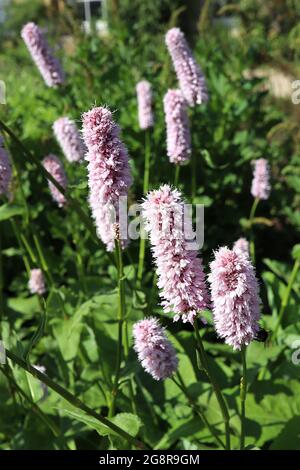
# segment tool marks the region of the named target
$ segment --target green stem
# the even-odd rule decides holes
[[[176,164],[175,167],[174,183],[174,186],[177,188],[179,182],[180,166],[181,165]]]
[[[54,286],[54,281],[45,256],[43,250],[40,240],[37,234],[33,232],[33,238],[34,242],[39,258],[41,267],[45,274],[51,286]]]
[[[109,412],[109,418],[115,415],[116,398],[118,391],[119,381],[121,369],[122,356],[123,340],[123,324],[125,320],[126,312],[125,298],[124,279],[123,265],[121,244],[119,239],[115,239],[115,251],[117,263],[118,273],[118,332],[117,353],[116,360],[115,375],[112,392],[112,397]]]
[[[217,400],[223,417],[225,427],[226,443],[226,449],[230,451],[230,430],[229,423],[230,419],[228,410],[227,405],[218,384],[215,379],[211,371],[201,338],[197,322],[197,318],[194,323],[194,327],[195,331],[199,355],[202,366],[211,384]]]
[[[151,153],[151,136],[150,131],[148,128],[145,132],[145,164],[144,171],[143,192],[144,196],[148,193],[149,187],[150,167]]]
[[[23,369],[31,374],[32,376],[37,378],[44,383],[72,405],[86,413],[88,415],[94,418],[110,429],[117,434],[140,449],[145,449],[146,445],[137,439],[133,437],[121,428],[113,423],[108,419],[102,416],[86,405],[78,398],[60,385],[55,382],[46,375],[39,371],[28,363],[15,354],[9,350],[5,349],[6,355],[13,363],[19,365]]]
[[[178,382],[176,381],[174,377],[173,378],[174,383],[178,386],[186,397],[191,407],[194,411],[201,419],[206,427],[207,427],[211,434],[222,448],[225,449],[224,443],[222,441],[217,434],[213,426],[210,424],[205,415],[200,409],[196,402],[194,400],[189,393],[186,386],[185,385],[181,375],[178,370],[177,373]]]
[[[247,347],[243,346],[241,351],[242,365],[242,374],[240,384],[240,390],[241,412],[241,423],[240,446],[240,450],[244,450],[245,444],[245,406],[246,402],[247,386],[247,376],[246,353],[246,348]]]
[[[26,254],[24,254],[25,249],[20,238],[18,229],[15,222],[13,218],[10,219],[10,220],[13,230],[14,233],[17,240],[22,253],[22,257],[24,264],[28,277],[30,277],[30,264]]]
[[[134,384],[133,374],[130,374],[129,379],[129,393],[131,402],[132,412],[137,415],[137,411],[134,394],[134,389],[133,382]],[[124,325],[124,353],[125,359],[127,359],[129,354],[129,346],[128,329],[128,325],[126,320],[125,318]]]
[[[35,254],[31,246],[29,241],[25,235],[25,234],[21,232],[20,234],[20,238],[33,264],[36,265],[37,261]]]
[[[142,281],[144,267],[145,249],[146,243],[146,239],[144,235],[144,230],[141,226],[140,238],[139,251],[139,261],[138,268],[137,277],[139,284],[140,285]]]
[[[296,259],[286,288],[285,291],[281,304],[280,313],[279,311],[277,322],[273,331],[270,336],[270,340],[276,337],[277,333],[287,306],[288,306],[292,288],[298,272],[300,265],[300,260]]]
[[[191,171],[191,197],[192,203],[196,196],[197,182],[196,174],[197,170],[196,158],[196,155],[193,153],[191,156],[191,161],[190,165]]]
[[[253,262],[255,265],[255,243],[254,238],[253,219],[254,219],[257,207],[260,200],[259,198],[255,198],[252,205],[250,212],[249,219],[249,227],[251,232],[250,233],[250,254]]]
[[[143,191],[144,196],[148,193],[149,187],[150,164],[151,154],[151,138],[150,131],[149,129],[145,131],[145,166],[144,170]],[[139,258],[137,278],[140,284],[142,280],[144,265],[145,252],[146,240],[144,231],[141,226],[140,240],[139,249]]]

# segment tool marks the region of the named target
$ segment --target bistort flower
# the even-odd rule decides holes
[[[249,243],[247,239],[243,238],[239,238],[234,244],[233,246],[233,250],[241,250],[245,255],[249,256],[250,251],[249,248]]]
[[[251,263],[249,256],[245,254],[240,250],[231,250],[226,247],[223,247],[215,252],[215,258],[211,265],[211,272],[209,276],[209,280],[211,287],[211,294],[213,305],[213,314],[215,327],[218,334],[223,339],[236,350],[240,350],[243,346],[247,346],[255,337],[259,329],[260,307],[259,288],[254,269]]]
[[[67,180],[65,172],[62,163],[57,156],[51,154],[44,158],[43,163],[44,167],[60,185],[65,190],[67,186]],[[59,207],[63,207],[67,202],[65,197],[55,186],[52,182],[48,181],[48,185],[52,196],[55,202],[57,203]]]
[[[39,27],[34,22],[27,23],[22,29],[21,35],[30,53],[32,58],[40,72],[47,86],[51,87],[55,87],[62,84],[64,81],[64,75],[59,62],[54,56],[48,44]]]
[[[162,304],[165,312],[171,312],[175,314],[174,321],[181,319],[185,322],[194,322],[197,313],[209,306],[209,299],[201,260],[197,256],[197,252],[185,238],[189,238],[191,227],[191,220],[184,212],[184,205],[179,191],[163,184],[158,190],[150,191],[142,205],[142,211],[145,222],[145,229],[149,233],[153,256],[157,267],[158,281],[158,286],[161,290]]]
[[[86,151],[84,144],[74,121],[71,120],[67,117],[61,117],[54,122],[53,126],[53,130],[56,138],[66,157],[69,162],[77,162],[84,158],[85,149]]]
[[[133,328],[134,344],[134,348],[143,367],[155,380],[163,380],[172,376],[176,371],[178,367],[178,361],[175,350],[171,342],[167,339],[165,331],[160,325],[156,318],[148,318],[135,323]]]
[[[178,28],[172,28],[167,32],[165,40],[172,59],[177,78],[183,95],[190,106],[203,103],[208,101],[208,93],[205,79],[200,67],[196,62],[189,47],[182,31]]]
[[[136,87],[137,94],[138,108],[138,112],[139,124],[141,129],[145,130],[153,126],[153,122],[152,101],[152,94],[151,85],[148,81],[144,80],[138,83]]]
[[[108,251],[114,250],[114,224],[119,222],[120,215],[119,206],[120,198],[127,195],[130,186],[132,181],[128,159],[128,154],[126,149],[120,138],[120,128],[113,120],[111,111],[104,107],[96,107],[91,110],[83,114],[83,137],[88,150],[85,158],[88,162],[89,194],[89,202],[95,222],[98,235],[106,245]],[[121,230],[121,242],[124,247],[124,235]]]
[[[166,125],[167,135],[167,153],[171,163],[181,164],[190,159],[191,151],[191,141],[189,121],[186,102],[180,90],[169,90],[164,97],[164,108]]]
[[[4,195],[9,198],[9,187],[11,182],[12,174],[12,170],[9,158],[7,153],[4,147],[4,144],[2,136],[0,134],[0,196]]]
[[[32,269],[30,272],[30,277],[28,285],[29,291],[33,294],[43,295],[46,291],[45,282],[43,273],[41,269]]]
[[[270,182],[270,171],[268,161],[262,158],[254,161],[254,171],[251,190],[252,196],[261,200],[265,200],[269,197],[271,189]]]

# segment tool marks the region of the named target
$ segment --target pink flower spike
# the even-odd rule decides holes
[[[5,195],[8,199],[10,195],[9,190],[9,188],[12,177],[12,170],[9,158],[7,153],[4,147],[4,144],[2,136],[0,134],[0,196]]]
[[[236,350],[240,350],[243,346],[247,346],[255,337],[259,329],[260,307],[259,288],[254,269],[251,263],[249,256],[245,254],[240,250],[231,250],[226,247],[223,247],[215,252],[215,258],[211,265],[211,272],[209,276],[209,280],[211,287],[211,293],[213,304],[213,314],[215,327],[219,336],[224,339],[226,344],[230,345]]]
[[[208,101],[208,93],[205,78],[199,66],[196,62],[189,47],[182,31],[178,28],[172,28],[167,32],[165,41],[173,62],[173,64],[182,93],[189,105],[192,106],[203,103]]]
[[[69,162],[78,162],[83,159],[86,150],[83,142],[75,123],[67,117],[61,117],[54,122],[53,127],[54,134],[66,157]]]
[[[186,102],[180,90],[169,90],[164,97],[164,107],[167,135],[167,153],[171,163],[182,164],[190,159],[191,151],[191,141],[189,121]]]
[[[271,189],[270,182],[270,171],[268,161],[262,158],[254,161],[254,171],[252,183],[251,192],[254,198],[257,198],[261,200],[267,200],[269,197]]]
[[[148,318],[135,323],[133,328],[134,344],[134,348],[138,354],[138,358],[145,370],[156,380],[164,380],[172,376],[176,371],[178,367],[178,361],[175,350],[171,342],[167,339],[165,331],[160,325],[157,319],[153,318]]]
[[[152,106],[152,94],[151,85],[148,81],[144,80],[138,83],[136,87],[138,106],[138,112],[139,124],[141,129],[145,130],[153,126],[153,121],[154,121],[153,117]]]
[[[48,87],[56,87],[64,82],[64,75],[59,62],[54,56],[50,48],[39,27],[34,22],[27,23],[22,29],[21,35],[30,53],[32,58],[40,72],[45,82]]]
[[[33,294],[43,295],[46,291],[45,282],[43,273],[41,269],[32,269],[30,273],[30,277],[28,285],[29,291]]]
[[[191,225],[191,220],[186,216],[183,223],[184,205],[179,191],[163,184],[158,190],[151,191],[142,204],[143,216],[145,220],[145,229],[149,233],[153,256],[157,267],[158,281],[158,286],[161,290],[162,306],[166,313],[174,312],[174,322],[181,318],[183,322],[194,322],[197,313],[209,306],[209,299],[201,259],[197,257],[197,251],[190,248],[185,236],[189,232]]]
[[[249,248],[249,243],[247,239],[243,238],[240,238],[234,243],[233,248],[234,251],[239,250],[241,250],[245,255],[249,256],[250,251]]]
[[[63,189],[67,189],[67,180],[65,172],[62,164],[58,157],[51,154],[44,158],[43,163],[44,168],[51,174],[62,187]],[[65,206],[66,202],[67,202],[65,196],[56,188],[54,184],[48,181],[48,185],[52,196],[54,201],[61,207]]]
[[[83,135],[88,151],[85,157],[88,163],[89,195],[89,202],[96,227],[98,235],[106,245],[108,251],[114,250],[115,228],[115,223],[119,223],[120,214],[119,207],[120,198],[126,196],[132,181],[128,158],[127,150],[120,139],[120,128],[113,120],[111,111],[104,107],[96,107],[82,115],[83,124]],[[123,248],[126,244],[125,239],[127,235],[121,233],[121,240]]]

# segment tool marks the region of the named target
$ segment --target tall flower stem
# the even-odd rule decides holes
[[[10,220],[13,231],[16,238],[18,242],[22,255],[23,262],[27,273],[28,277],[30,277],[30,263],[26,254],[25,255],[26,251],[25,247],[24,247],[20,237],[18,227],[17,227],[14,219],[12,217]]]
[[[289,279],[288,284],[285,290],[277,320],[276,324],[273,331],[270,336],[270,339],[276,337],[277,333],[287,306],[288,306],[291,293],[293,285],[297,275],[300,265],[300,260],[296,259],[290,276]]]
[[[193,153],[192,152],[190,165],[191,171],[191,202],[192,200],[192,203],[196,196],[197,185],[197,181],[196,176],[197,168],[196,155]]]
[[[205,415],[191,396],[187,389],[180,373],[178,371],[177,374],[177,381],[174,376],[172,379],[174,383],[178,386],[185,396],[194,412],[199,416],[211,434],[215,439],[218,444],[224,449],[225,449],[224,443],[222,441],[217,434],[215,430],[211,424],[210,424]]]
[[[115,415],[116,398],[118,391],[119,381],[121,369],[122,356],[123,342],[123,324],[125,320],[126,312],[124,281],[123,263],[121,246],[119,238],[115,238],[115,251],[118,273],[118,335],[117,350],[116,359],[115,374],[112,392],[112,396],[109,411],[109,418]]]
[[[247,376],[246,353],[246,348],[244,345],[241,350],[242,368],[242,374],[240,384],[240,390],[241,412],[241,423],[240,446],[240,450],[244,450],[245,444],[245,414],[246,410],[245,403],[246,405],[247,383]]]
[[[11,351],[6,349],[5,350],[6,356],[15,364],[19,365],[22,369],[30,373],[34,377],[38,378],[42,382],[44,383],[72,405],[77,408],[84,412],[88,415],[94,418],[101,423],[126,440],[140,449],[144,449],[147,448],[145,444],[133,437],[121,428],[113,423],[108,419],[102,416],[86,405],[78,398],[73,394],[55,382],[46,375],[36,369],[22,359]]]
[[[137,410],[135,401],[134,392],[134,381],[133,374],[130,374],[128,385],[129,387],[129,393],[131,402],[132,412],[137,415]],[[125,318],[124,325],[124,353],[125,361],[128,357],[129,353],[129,342],[128,329],[128,325],[126,320]]]
[[[181,165],[176,164],[175,167],[174,185],[177,188],[179,182],[180,166]]]
[[[147,194],[147,193],[149,189],[150,167],[151,155],[151,133],[150,129],[146,129],[145,132],[145,162],[144,173],[143,190],[143,194]]]
[[[250,254],[253,262],[255,265],[255,244],[254,237],[253,222],[258,204],[260,200],[259,198],[255,198],[252,205],[250,212],[249,218],[250,238]]]
[[[145,163],[144,172],[143,191],[144,196],[148,193],[149,187],[150,166],[151,152],[151,138],[150,129],[145,129]],[[144,265],[145,251],[146,240],[143,233],[141,228],[139,251],[139,257],[138,270],[137,277],[139,282],[141,282],[143,274]]]
[[[33,238],[34,242],[39,258],[42,270],[44,271],[47,278],[51,286],[54,286],[54,281],[50,270],[45,256],[44,253],[40,240],[37,234],[33,232]]]
[[[229,424],[230,418],[227,405],[218,384],[215,379],[211,371],[205,350],[203,345],[198,326],[196,319],[194,325],[195,332],[198,350],[200,362],[202,367],[208,378],[210,382],[214,392],[217,400],[223,417],[225,428],[226,444],[225,446],[227,450],[230,450],[230,428]]]

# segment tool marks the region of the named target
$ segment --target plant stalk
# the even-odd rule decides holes
[[[121,428],[113,423],[108,419],[102,416],[86,405],[78,398],[60,385],[55,382],[46,375],[36,369],[22,359],[11,351],[6,349],[5,350],[6,356],[15,364],[19,365],[22,369],[30,373],[32,376],[37,378],[44,383],[72,405],[86,413],[88,415],[94,418],[123,438],[140,449],[147,449],[146,445],[137,439],[133,437]]]
[[[117,265],[118,273],[118,331],[117,354],[116,359],[115,374],[112,392],[112,396],[110,405],[109,410],[109,417],[113,417],[115,413],[116,402],[116,398],[118,391],[119,381],[121,369],[122,356],[123,342],[123,324],[125,319],[126,311],[125,299],[124,278],[123,266],[122,251],[120,240],[116,238],[115,241],[115,253]]]
[[[241,350],[242,368],[242,374],[240,384],[240,390],[241,412],[241,423],[240,446],[240,450],[244,450],[245,446],[245,419],[246,407],[247,381],[247,376],[246,353],[246,348],[244,345]]]
[[[229,423],[230,419],[228,410],[227,405],[218,384],[215,379],[211,371],[201,338],[197,322],[197,318],[194,323],[194,327],[196,336],[197,343],[199,356],[202,366],[211,384],[217,400],[223,417],[225,427],[226,445],[225,444],[226,450],[230,450],[230,430]]]
[[[210,424],[205,415],[191,396],[186,387],[182,378],[181,374],[177,371],[177,375],[178,383],[177,381],[173,376],[173,379],[174,383],[178,386],[186,397],[191,407],[196,414],[200,417],[204,424],[208,429],[211,434],[215,439],[218,444],[225,450],[225,446],[221,439],[220,439],[212,425]]]

